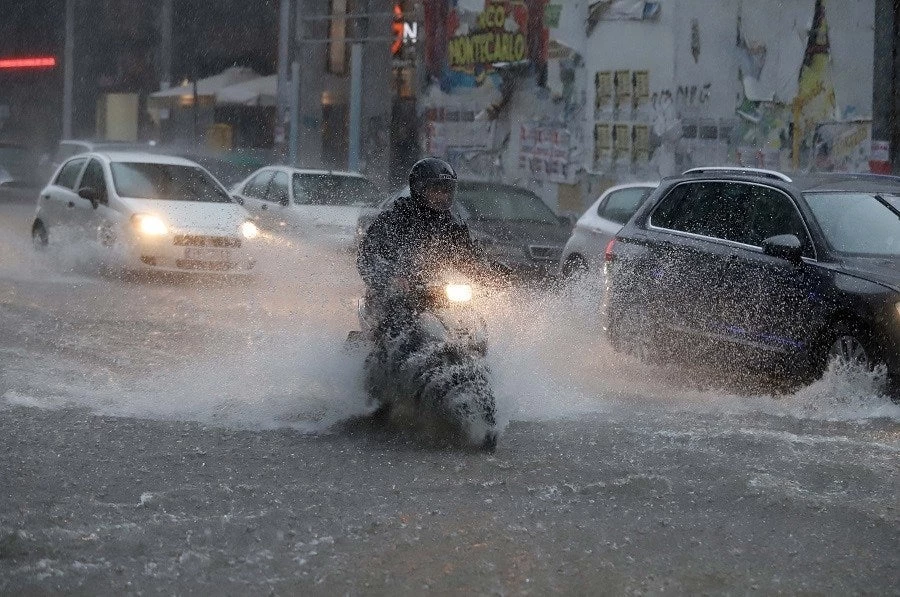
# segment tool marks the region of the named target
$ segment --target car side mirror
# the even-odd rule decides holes
[[[78,192],[78,196],[91,202],[92,206],[96,209],[100,202],[99,193],[96,188],[90,187],[81,187]]]
[[[762,243],[763,252],[767,255],[785,259],[793,263],[798,264],[802,262],[803,249],[802,244],[798,237],[792,234],[785,234],[767,238]]]
[[[287,198],[282,198],[279,200],[279,204],[283,207],[287,207],[289,204],[289,199]]]
[[[243,206],[244,205],[244,201],[242,197],[240,195],[236,194],[231,194],[232,201],[233,201],[239,205]]]

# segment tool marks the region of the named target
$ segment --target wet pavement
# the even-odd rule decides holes
[[[33,253],[27,233],[32,197],[0,195],[0,593],[408,594],[420,592],[498,594],[900,594],[900,406],[891,403],[865,375],[835,374],[792,395],[742,394],[698,382],[683,372],[650,368],[610,352],[592,318],[593,294],[507,297],[490,305],[491,364],[505,429],[496,455],[483,454],[403,426],[372,422],[361,386],[361,356],[342,348],[361,288],[347,255],[331,253],[312,243],[275,238],[259,249],[259,272],[249,280],[120,279],[91,247],[53,246],[44,256]]]

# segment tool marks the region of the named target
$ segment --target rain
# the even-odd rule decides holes
[[[11,0],[0,31],[0,594],[530,594],[673,595],[716,594],[898,594],[900,533],[900,180],[896,2],[803,0],[707,3],[696,0],[400,0],[222,0],[206,5],[180,0]]]

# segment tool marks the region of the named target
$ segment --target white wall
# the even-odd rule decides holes
[[[874,47],[874,31],[875,5],[874,0],[833,0],[826,3],[825,13],[828,22],[832,61],[832,69],[835,87],[836,102],[842,118],[872,118],[872,110]]]

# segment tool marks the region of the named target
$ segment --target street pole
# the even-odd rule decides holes
[[[159,67],[160,81],[160,90],[168,89],[171,85],[172,54],[173,42],[173,0],[162,0],[160,19],[161,40],[160,41],[160,63]]]
[[[279,37],[277,69],[277,91],[275,133],[275,142],[281,156],[283,159],[285,142],[284,129],[287,120],[288,98],[288,74],[291,21],[292,0],[280,0]]]
[[[65,0],[65,34],[64,57],[64,78],[63,101],[62,137],[67,139],[72,137],[73,106],[74,58],[74,6],[75,0]]]
[[[359,172],[360,168],[360,130],[362,95],[362,56],[363,48],[362,43],[352,43],[351,56],[351,73],[349,130],[350,134],[349,145],[348,165],[350,171]]]
[[[291,63],[291,84],[290,119],[289,142],[289,158],[288,165],[293,166],[298,166],[298,146],[300,119],[299,115],[300,73],[300,63],[296,60]]]
[[[898,74],[895,62],[895,53],[898,49],[896,35],[898,25],[896,21],[897,15],[893,0],[875,0],[872,115],[872,154],[870,162],[870,170],[875,173],[890,174],[898,160],[897,131],[895,104],[898,91]]]

